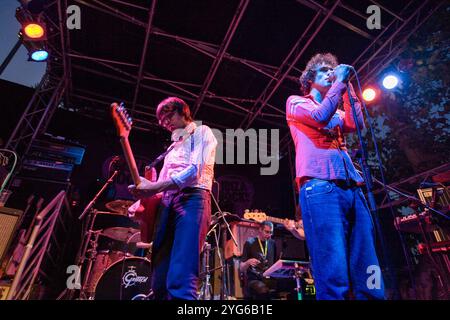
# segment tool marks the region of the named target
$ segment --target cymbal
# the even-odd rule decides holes
[[[104,229],[101,233],[101,235],[119,241],[127,242],[132,243],[136,243],[141,241],[140,236],[140,232],[138,229],[121,227],[112,227],[110,228]]]
[[[114,212],[119,213],[123,215],[127,215],[127,210],[134,202],[135,201],[127,200],[122,200],[118,199],[120,200],[116,200],[106,203],[105,207],[110,210]]]
[[[98,215],[108,215],[119,216],[123,216],[123,214],[121,213],[109,211],[103,211],[95,210],[95,213]]]

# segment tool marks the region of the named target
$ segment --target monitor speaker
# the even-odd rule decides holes
[[[19,221],[22,214],[21,210],[10,208],[4,207],[0,207],[0,262],[2,261],[6,254],[13,238]]]

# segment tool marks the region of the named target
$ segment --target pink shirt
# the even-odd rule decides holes
[[[347,179],[362,183],[362,177],[357,173],[349,155],[347,151],[344,133],[355,132],[356,128],[350,103],[346,90],[346,84],[336,81],[329,90],[321,103],[316,102],[312,96],[290,96],[286,103],[286,117],[295,146],[296,154],[296,176],[299,181],[306,177],[326,180]],[[359,127],[364,129],[364,122],[360,103],[352,89],[352,96],[355,101],[355,106]],[[344,104],[344,111],[337,109],[342,97]]]

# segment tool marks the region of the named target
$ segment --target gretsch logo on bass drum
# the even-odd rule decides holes
[[[137,283],[145,283],[148,281],[149,277],[145,276],[138,276],[134,266],[129,266],[129,270],[126,272],[122,278],[122,283],[126,289],[127,287],[133,286]]]

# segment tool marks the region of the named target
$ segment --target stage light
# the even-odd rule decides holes
[[[21,28],[19,32],[19,36],[24,46],[28,51],[29,61],[41,62],[46,61],[49,57],[49,53],[47,50],[47,30],[42,13],[39,9],[39,4],[46,3],[41,1],[34,1],[24,0],[21,7],[16,8],[16,17],[21,25]],[[39,14],[33,14],[28,7],[29,4],[34,4],[34,12]]]
[[[371,89],[370,87],[363,90],[362,96],[365,101],[369,102],[373,101],[376,97],[376,92],[372,87]]]
[[[39,24],[35,23],[30,23],[26,25],[25,25],[23,29],[24,31],[24,35],[30,38],[31,39],[39,39],[43,38],[45,34],[45,30],[43,26]]]
[[[385,76],[382,82],[384,87],[384,88],[389,89],[389,90],[395,88],[398,84],[399,81],[397,77],[393,75],[389,75]]]
[[[32,52],[30,56],[33,61],[40,62],[47,60],[49,54],[48,53],[46,50],[38,50],[33,52]]]

